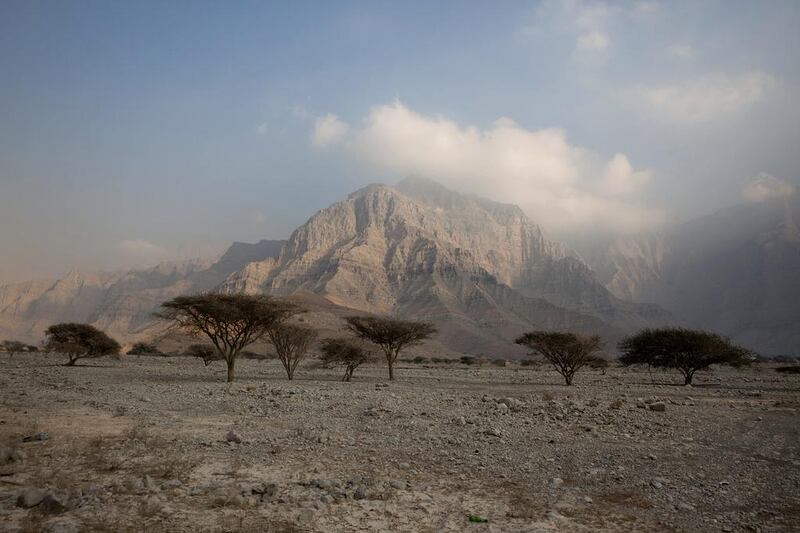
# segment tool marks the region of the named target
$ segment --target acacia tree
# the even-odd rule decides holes
[[[8,353],[10,358],[16,353],[24,351],[26,349],[26,345],[19,341],[10,340],[6,340],[0,343],[0,348],[1,348]]]
[[[61,323],[49,326],[45,332],[46,336],[44,347],[46,351],[66,354],[69,359],[65,366],[74,366],[77,360],[83,358],[96,358],[108,355],[119,355],[120,347],[119,343],[100,330],[88,324],[72,323]]]
[[[296,369],[299,363],[305,358],[308,348],[314,341],[317,335],[315,331],[309,327],[292,324],[281,323],[270,329],[267,334],[276,351],[277,355],[283,366],[287,374],[288,379],[292,381]]]
[[[406,347],[421,343],[436,333],[437,329],[431,324],[426,322],[410,321],[379,317],[359,316],[346,317],[347,329],[358,337],[378,345],[384,352],[388,366],[390,380],[394,379],[393,367],[401,351]]]
[[[571,385],[575,374],[578,370],[596,359],[595,353],[600,350],[602,344],[598,335],[586,336],[570,333],[547,331],[534,331],[525,334],[516,339],[514,343],[526,346],[535,354],[543,356],[565,380],[566,385]]]
[[[651,367],[675,369],[679,370],[684,378],[684,385],[691,385],[695,372],[707,369],[714,364],[737,366],[748,364],[756,358],[753,352],[734,344],[728,339],[712,332],[679,328],[662,328],[660,329],[645,329],[634,335],[621,340],[618,347],[622,354],[618,360],[625,366],[640,364],[645,364]]]
[[[163,303],[161,311],[155,316],[171,322],[180,329],[191,334],[207,336],[227,365],[227,382],[234,382],[236,359],[243,349],[263,337],[272,328],[299,311],[295,306],[288,302],[262,295],[228,294],[206,293],[192,296],[180,296]]]
[[[138,356],[149,354],[159,355],[161,353],[155,345],[144,342],[136,342],[127,353],[129,355],[140,355]]]
[[[188,346],[184,353],[186,355],[199,358],[203,360],[205,366],[207,366],[214,361],[222,359],[216,348],[208,344],[193,344]]]
[[[367,350],[361,342],[353,339],[343,338],[327,338],[322,341],[320,347],[322,353],[320,357],[322,364],[326,366],[341,365],[345,367],[345,371],[342,381],[350,381],[355,370],[361,365],[375,360],[375,356],[371,351]]]

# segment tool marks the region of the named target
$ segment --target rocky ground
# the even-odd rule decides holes
[[[121,361],[102,359],[67,369],[51,357],[25,354],[0,360],[0,529],[9,531],[508,531],[788,531],[800,528],[800,376],[780,375],[767,365],[742,371],[723,369],[697,376],[695,387],[676,386],[678,375],[643,372],[619,369],[580,372],[573,387],[563,386],[555,372],[527,367],[400,365],[396,382],[387,383],[382,366],[360,369],[353,383],[341,383],[333,370],[301,369],[293,383],[286,380],[277,362],[240,361],[235,385],[224,384],[224,366],[183,358],[128,357]]]

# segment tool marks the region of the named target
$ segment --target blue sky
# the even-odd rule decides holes
[[[796,2],[336,2],[6,2],[0,8],[0,282],[54,276],[71,269],[119,268],[205,253],[233,241],[282,238],[316,211],[370,181],[392,182],[407,174],[425,175],[460,190],[518,203],[555,236],[586,232],[636,233],[739,202],[795,192],[800,166],[800,59],[800,5]]]

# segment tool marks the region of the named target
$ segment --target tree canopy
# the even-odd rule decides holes
[[[44,346],[46,351],[66,354],[69,359],[66,365],[73,366],[80,358],[94,358],[119,354],[120,348],[119,343],[100,330],[88,324],[74,323],[61,323],[49,326],[45,332],[46,338]]]
[[[598,335],[586,336],[567,332],[545,331],[534,331],[525,334],[516,339],[514,343],[526,346],[535,354],[539,354],[547,360],[565,380],[567,385],[571,385],[575,373],[581,368],[596,359],[595,353],[600,350],[602,344]]]
[[[394,379],[393,367],[401,351],[406,347],[418,344],[434,335],[438,330],[431,324],[426,322],[410,321],[389,318],[365,316],[354,316],[346,318],[348,330],[360,338],[371,342],[379,346],[384,352],[388,365],[390,381]]]
[[[326,366],[341,365],[345,367],[345,371],[342,381],[350,381],[355,370],[361,365],[375,359],[374,354],[366,348],[360,340],[345,338],[327,338],[322,341],[320,347],[322,352],[320,358],[322,364]]]
[[[756,358],[754,353],[733,343],[728,339],[715,333],[699,330],[693,330],[682,328],[662,328],[660,329],[645,329],[634,335],[621,340],[618,347],[622,354],[618,360],[624,365],[644,364],[656,367],[678,369],[684,377],[684,385],[690,385],[695,371],[704,370],[715,364],[738,366],[751,363]]]
[[[190,296],[180,296],[163,303],[157,317],[171,322],[187,333],[207,336],[227,364],[227,382],[234,381],[236,358],[243,349],[263,337],[271,329],[299,311],[297,307],[286,301],[262,295],[204,293]]]

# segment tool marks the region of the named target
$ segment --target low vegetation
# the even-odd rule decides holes
[[[53,353],[64,354],[68,356],[68,361],[64,366],[74,366],[77,361],[82,358],[94,358],[119,354],[121,348],[119,344],[103,332],[88,324],[72,323],[61,323],[50,326],[46,331],[46,339],[44,345],[45,351]]]
[[[144,342],[137,342],[128,350],[127,355],[163,355],[158,349],[155,345]]]
[[[403,349],[420,343],[434,335],[437,330],[432,324],[426,322],[408,321],[389,318],[362,316],[354,316],[346,318],[348,330],[356,336],[377,345],[384,353],[387,362],[390,380],[394,380],[394,365]]]
[[[300,325],[290,324],[280,324],[270,329],[267,334],[276,351],[278,359],[280,360],[286,372],[288,380],[292,380],[299,364],[305,357],[310,346],[316,338],[316,332],[309,327]]]
[[[227,382],[233,382],[235,378],[235,364],[237,356],[248,346],[265,336],[271,330],[298,312],[299,308],[288,302],[262,295],[228,294],[207,293],[190,296],[180,296],[162,304],[162,309],[156,316],[167,321],[187,333],[206,336],[225,360],[227,367]]]
[[[185,355],[198,358],[202,360],[205,366],[209,365],[213,362],[219,360],[224,360],[223,356],[219,353],[215,347],[208,344],[193,344],[187,347],[184,353]]]
[[[365,348],[363,344],[356,340],[345,338],[329,338],[323,340],[321,344],[321,354],[320,359],[324,366],[344,366],[345,370],[342,381],[350,381],[355,370],[364,363],[371,362],[375,360],[374,354]]]
[[[549,331],[534,331],[525,334],[516,339],[514,343],[528,347],[535,354],[540,355],[551,364],[558,373],[564,378],[566,385],[571,385],[576,372],[596,359],[595,353],[601,349],[601,341],[599,336],[584,336],[573,333],[568,333]]]
[[[729,365],[734,367],[748,364],[755,360],[755,354],[731,342],[726,338],[711,332],[681,328],[665,328],[661,329],[646,329],[621,341],[618,347],[622,354],[619,359],[620,363],[626,366],[639,364],[652,367],[678,370],[684,378],[684,385],[690,385],[696,372],[708,369],[712,365]]]
[[[0,348],[4,351],[9,354],[9,357],[13,357],[17,353],[24,352],[27,348],[25,344],[19,341],[11,340],[6,340],[0,343]]]

